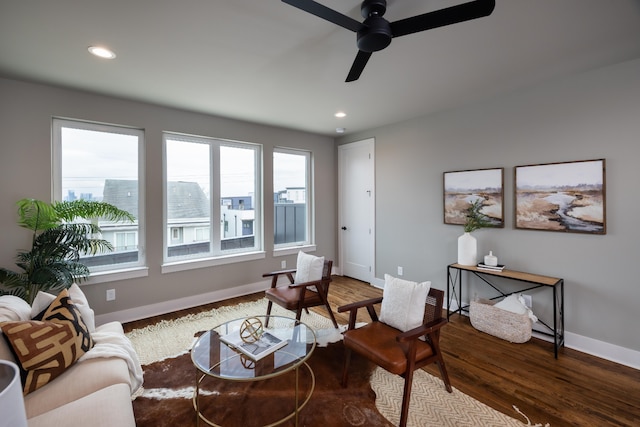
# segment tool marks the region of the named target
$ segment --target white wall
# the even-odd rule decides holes
[[[565,317],[568,336],[609,344],[630,352],[636,367],[640,367],[640,343],[638,305],[640,290],[637,265],[640,261],[640,189],[640,59],[547,83],[465,107],[341,138],[338,142],[343,143],[374,137],[376,142],[376,277],[396,273],[397,266],[403,266],[406,279],[432,280],[439,289],[446,289],[446,265],[456,261],[456,241],[463,227],[443,224],[443,171],[505,167],[505,229],[483,229],[476,232],[479,256],[493,251],[508,268],[565,278]],[[514,229],[513,198],[514,166],[600,158],[606,158],[606,199],[607,235],[575,234]],[[534,308],[544,315],[550,311],[549,293],[534,295]],[[398,200],[411,201],[401,230],[397,226]],[[487,287],[475,283],[471,292],[485,293]]]
[[[334,139],[317,135],[156,106],[70,90],[0,78],[0,237],[0,266],[14,269],[16,250],[29,247],[29,233],[16,225],[17,215],[15,202],[26,197],[51,200],[51,120],[53,116],[139,127],[145,129],[146,193],[146,254],[149,271],[147,277],[85,286],[84,290],[97,314],[105,319],[129,320],[133,317],[151,314],[148,310],[160,311],[174,307],[174,302],[194,305],[209,302],[213,298],[222,298],[260,289],[263,273],[279,269],[281,260],[286,260],[289,266],[295,266],[296,254],[273,258],[273,211],[272,154],[274,146],[312,150],[314,160],[316,198],[323,201],[322,208],[316,211],[317,253],[337,260],[337,223],[335,194],[337,173]],[[266,255],[265,259],[221,266],[161,274],[163,240],[162,201],[162,132],[166,130],[263,144],[264,159],[265,229]],[[116,289],[116,301],[106,302],[106,289]],[[129,318],[122,319],[118,313],[125,313]]]

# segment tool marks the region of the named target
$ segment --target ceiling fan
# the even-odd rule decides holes
[[[362,23],[312,0],[282,0],[283,2],[347,29],[357,33],[357,45],[359,50],[347,77],[346,82],[358,80],[372,53],[387,48],[393,38],[466,21],[490,15],[495,8],[495,0],[477,0],[435,11],[396,21],[391,23],[383,18],[387,4],[386,0],[364,0],[361,5],[361,14],[365,19]]]

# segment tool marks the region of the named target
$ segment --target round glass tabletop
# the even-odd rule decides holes
[[[304,323],[287,317],[259,315],[230,321],[217,326],[201,335],[192,348],[191,357],[196,368],[206,375],[227,380],[248,381],[260,380],[279,375],[297,368],[311,356],[316,344],[315,332]],[[246,340],[246,334],[253,335],[245,342],[240,338],[241,330]],[[270,350],[266,348],[274,345]],[[255,330],[255,334],[250,333]]]

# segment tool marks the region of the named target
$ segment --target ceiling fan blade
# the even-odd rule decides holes
[[[368,61],[372,54],[372,52],[367,52],[360,50],[357,55],[353,63],[345,82],[351,82],[357,80],[360,76]]]
[[[391,30],[394,37],[402,36],[431,29],[449,25],[466,21],[490,15],[493,11],[495,7],[495,0],[477,0],[466,3],[404,19],[390,23]]]
[[[354,19],[333,10],[323,5],[311,0],[282,0],[283,2],[302,10],[349,30],[356,32],[361,28],[362,24]]]

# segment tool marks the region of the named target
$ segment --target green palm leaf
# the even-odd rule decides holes
[[[74,282],[85,280],[90,276],[90,269],[81,262],[81,257],[114,250],[110,242],[99,237],[102,233],[96,219],[116,222],[120,221],[135,222],[135,216],[108,203],[82,200],[48,203],[34,199],[23,199],[18,202],[18,225],[32,231],[32,246],[30,251],[18,251],[16,264],[23,272],[17,272],[0,268],[0,294],[10,294],[19,296],[31,303],[39,290],[54,292],[70,287]]]

